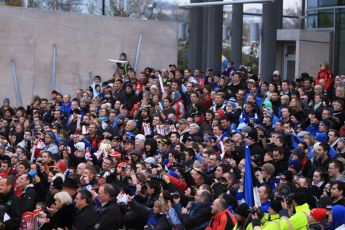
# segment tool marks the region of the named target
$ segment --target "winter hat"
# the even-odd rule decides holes
[[[275,169],[274,165],[270,163],[266,163],[260,168],[263,170],[268,173],[268,174],[272,176],[273,174],[274,176]]]
[[[248,217],[249,213],[249,207],[246,203],[242,203],[236,210],[235,213],[237,213],[237,214],[245,219]]]
[[[267,107],[263,110],[263,115],[270,116],[268,117],[273,117],[273,110],[271,108]]]
[[[80,99],[80,103],[87,103],[87,98],[84,97]]]
[[[271,108],[272,110],[272,103],[268,100],[266,100],[263,102],[263,106],[264,104],[266,108]]]
[[[55,136],[54,132],[50,131],[49,131],[45,133],[47,134],[45,135],[47,135],[53,140],[55,140]]]
[[[281,211],[282,209],[281,201],[275,200],[273,200],[270,205],[271,208],[277,213],[279,213],[280,209]]]
[[[118,115],[117,119],[120,120],[124,121],[126,117],[125,115],[121,114],[119,115]]]
[[[329,130],[331,125],[331,122],[328,120],[324,119],[320,121],[320,125],[321,124],[326,127],[327,130]]]
[[[327,210],[324,208],[315,208],[311,210],[310,214],[317,222],[321,222],[326,218],[326,214]]]
[[[56,163],[56,166],[62,171],[60,172],[65,172],[67,168],[66,162],[64,161],[60,161]]]
[[[301,167],[301,163],[300,160],[296,159],[297,160],[289,160],[288,164],[289,166],[290,167],[295,169],[297,173],[298,172],[300,171],[302,166]]]
[[[224,115],[226,113],[222,110],[220,109],[215,112],[218,113],[220,116],[221,119]]]
[[[3,102],[4,106],[5,104],[9,105],[10,103],[10,102],[9,98],[4,98]]]

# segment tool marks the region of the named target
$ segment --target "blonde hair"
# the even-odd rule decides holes
[[[167,202],[163,199],[159,198],[161,199],[159,199],[154,202],[154,206],[158,209],[159,213],[166,213],[167,209],[166,211],[167,207]]]
[[[65,192],[66,191],[63,191],[59,192],[54,195],[54,199],[57,200],[59,200],[61,204],[61,206],[68,205],[72,204],[72,198],[69,193]]]

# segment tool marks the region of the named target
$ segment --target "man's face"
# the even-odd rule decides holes
[[[81,200],[81,196],[80,193],[78,193],[74,201],[75,201],[75,205],[78,209],[82,209],[86,204],[86,201],[82,199]]]
[[[47,164],[51,162],[52,158],[51,160],[51,157],[49,157],[48,153],[42,153],[41,157],[42,161],[43,164]]]
[[[222,96],[218,95],[217,96],[216,94],[215,99],[216,104],[220,105],[223,104],[223,100]]]
[[[17,167],[17,171],[18,175],[20,175],[26,173],[27,171],[24,166],[25,165],[19,164]]]
[[[102,169],[104,170],[108,170],[109,169],[111,165],[111,161],[108,159],[104,159],[102,163]]]
[[[221,208],[219,204],[218,199],[216,199],[211,206],[211,213],[214,215],[220,212],[221,210]]]
[[[265,200],[267,199],[266,188],[264,186],[260,186],[262,187],[259,187],[258,192],[260,200],[264,201]]]
[[[284,159],[284,155],[279,153],[278,151],[273,151],[273,158],[275,161],[279,161]]]
[[[0,194],[6,194],[11,190],[12,186],[13,185],[7,185],[7,180],[6,178],[2,178],[1,180],[0,178]]]
[[[8,172],[9,168],[7,163],[1,163],[1,172]]]
[[[223,172],[222,168],[218,166],[216,169],[215,174],[215,178],[219,178],[223,177]]]
[[[170,138],[171,143],[175,144],[178,143],[179,139],[178,139],[176,134],[172,134]]]
[[[224,119],[222,120],[221,121],[221,125],[223,129],[229,129],[230,127],[230,121],[229,121],[225,119]]]
[[[338,189],[338,184],[334,184],[331,189],[331,196],[333,199],[337,199],[343,196],[342,191]]]
[[[282,117],[285,118],[289,117],[290,113],[289,115],[289,112],[287,108],[283,108],[285,109],[282,109]]]
[[[210,155],[209,158],[209,166],[213,166],[217,165],[217,156],[215,155]]]
[[[332,177],[336,176],[337,170],[334,164],[335,163],[330,163],[328,167],[328,172],[330,177]]]

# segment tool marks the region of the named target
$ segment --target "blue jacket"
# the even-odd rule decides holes
[[[341,225],[345,223],[345,207],[341,205],[336,205],[332,207],[332,229],[335,229]]]

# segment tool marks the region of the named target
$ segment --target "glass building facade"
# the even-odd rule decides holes
[[[307,0],[307,21],[306,23],[307,29],[312,29],[332,32],[332,52],[331,63],[335,74],[345,74],[345,0]]]

